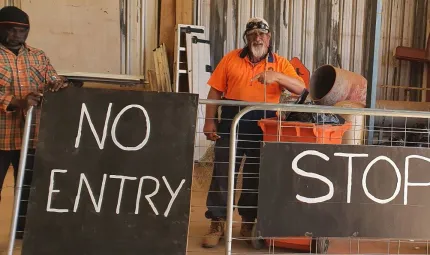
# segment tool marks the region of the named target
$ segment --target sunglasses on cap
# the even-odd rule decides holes
[[[257,22],[250,22],[246,25],[246,29],[245,33],[247,33],[252,30],[257,29],[264,30],[268,32],[269,32],[269,28],[268,25],[261,21]]]

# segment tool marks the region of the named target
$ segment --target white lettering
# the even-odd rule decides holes
[[[401,185],[401,175],[400,171],[396,165],[392,160],[385,156],[379,156],[370,162],[367,166],[363,174],[362,183],[363,190],[367,196],[369,198],[373,201],[380,204],[385,204],[391,202],[397,196],[400,191]],[[367,176],[371,168],[375,163],[379,161],[380,160],[384,160],[390,163],[393,167],[396,173],[397,179],[397,183],[396,188],[394,193],[390,198],[386,199],[379,199],[374,196],[368,191],[367,184]]]
[[[298,161],[303,157],[309,155],[322,157],[325,161],[329,161],[329,157],[326,155],[317,151],[312,150],[308,150],[303,152],[296,156],[292,162],[292,167],[295,172],[300,175],[303,176],[317,179],[327,184],[329,188],[329,190],[328,194],[320,197],[314,198],[309,198],[298,195],[296,197],[299,201],[312,204],[315,203],[319,203],[324,202],[329,200],[333,197],[334,193],[334,189],[333,184],[329,179],[325,177],[315,173],[309,173],[304,171],[299,168],[298,167]]]
[[[135,151],[139,150],[145,146],[148,141],[150,132],[150,123],[148,114],[144,107],[134,104],[133,105],[129,105],[121,110],[119,114],[116,117],[112,125],[111,134],[113,142],[121,149],[127,151]],[[132,108],[137,108],[141,110],[144,114],[145,115],[146,127],[146,132],[144,140],[138,145],[134,147],[126,147],[119,143],[116,137],[116,128],[120,118],[127,110],[131,109]]]
[[[343,153],[334,153],[334,156],[345,157],[349,158],[348,159],[348,173],[347,192],[347,203],[349,203],[351,202],[351,198],[352,180],[352,168],[353,170],[352,163],[352,158],[355,157],[368,157],[368,154],[361,154]]]
[[[137,178],[135,177],[124,176],[118,175],[110,175],[109,177],[113,179],[121,179],[121,182],[119,192],[117,205],[116,209],[116,213],[119,214],[120,210],[124,185],[125,180],[137,180]]]
[[[103,177],[100,190],[100,194],[97,200],[95,197],[94,191],[91,187],[90,183],[84,173],[81,173],[73,208],[73,212],[77,212],[79,207],[82,194],[82,189],[86,189],[83,186],[85,185],[88,192],[96,213],[100,213],[102,209],[104,194],[106,186],[107,178],[121,180],[119,188],[116,210],[116,214],[120,214],[125,182],[127,180],[137,180],[138,177],[118,175],[111,175],[103,174]],[[156,216],[160,215],[152,198],[158,194],[160,187],[160,182],[157,178],[150,176],[142,176],[139,182],[136,200],[135,215],[139,214],[140,210],[140,202],[142,195],[142,190],[145,179],[155,182],[155,187],[151,194],[144,195]],[[68,170],[53,169],[51,172],[50,182],[47,205],[47,211],[50,212],[64,213],[69,212],[69,209],[59,209],[51,208],[52,200],[52,194],[61,192],[54,189],[55,179],[55,173],[67,173]],[[168,191],[171,196],[171,198],[164,213],[164,217],[168,217],[172,207],[186,180],[182,179],[177,188],[173,190],[165,176],[161,176]]]
[[[54,182],[55,184],[54,177],[55,173],[67,173],[67,170],[55,169],[54,168],[51,172],[50,178],[50,182],[48,196],[47,206],[47,210],[48,212],[65,213],[69,211],[68,209],[55,209],[51,207],[52,199],[52,194],[54,193],[58,193],[61,191],[59,190],[54,190]]]
[[[143,183],[144,180],[146,179],[153,180],[156,184],[155,190],[150,194],[144,196],[150,205],[152,209],[156,215],[159,215],[158,211],[155,206],[152,200],[151,201],[151,197],[155,196],[158,193],[160,184],[159,183],[158,179],[155,178],[151,176],[145,176],[140,179],[137,196],[136,203],[135,214],[138,214],[139,212],[140,205],[141,191]]]
[[[405,171],[404,190],[404,205],[407,205],[408,201],[408,187],[413,187],[411,186],[420,187],[430,186],[430,182],[426,183],[410,183],[409,180],[409,165],[410,159],[414,158],[419,159],[426,160],[424,161],[430,162],[430,160],[429,158],[418,155],[409,155],[411,156],[407,156],[405,160]]]
[[[166,210],[164,214],[165,217],[167,217],[170,211],[172,205],[177,196],[185,181],[185,179],[182,180],[175,192],[174,193],[170,186],[165,176],[162,176],[163,181],[164,181],[166,186],[168,189],[171,196],[171,199]]]
[[[101,150],[104,148],[104,144],[106,139],[106,133],[110,116],[111,111],[112,103],[109,104],[108,110],[106,115],[102,138],[101,141],[91,120],[91,118],[85,103],[82,104],[80,119],[78,131],[75,143],[75,148],[79,147],[81,137],[84,114],[90,126],[92,132],[96,140],[98,145]]]
[[[100,193],[98,202],[95,201],[94,195],[86,177],[84,173],[80,173],[80,179],[77,196],[76,197],[73,211],[76,212],[79,204],[82,189],[82,185],[84,181],[89,193],[92,202],[94,206],[96,212],[100,212],[103,199],[104,192],[107,175],[105,174],[104,173],[103,178]]]

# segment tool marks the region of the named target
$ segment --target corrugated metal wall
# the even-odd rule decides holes
[[[382,19],[382,31],[380,61],[379,84],[384,85],[391,85],[417,87],[422,87],[423,81],[423,77],[424,65],[396,60],[393,56],[395,47],[400,45],[417,48],[425,48],[429,27],[428,23],[429,17],[429,5],[427,0],[383,0],[384,5]],[[419,101],[421,94],[419,91],[412,91],[409,96],[404,94],[404,90],[398,89],[381,89],[378,97],[390,100],[407,100],[407,97],[414,101]]]
[[[329,64],[367,76],[370,44],[370,11],[376,4],[376,0],[201,0],[198,24],[206,27],[211,44],[212,59],[214,67],[226,52],[245,45],[242,38],[246,22],[251,16],[259,16],[265,18],[269,23],[272,29],[272,43],[275,51],[289,59],[298,56],[311,72],[322,65]],[[383,0],[382,27],[379,80],[377,85],[392,85],[421,87],[423,82],[423,65],[397,61],[393,56],[395,47],[400,46],[411,46],[421,48],[425,47],[428,27],[429,9],[428,0]],[[391,89],[379,89],[378,94],[378,99],[406,100],[404,93]],[[409,94],[409,100],[421,100],[419,93],[413,92]]]

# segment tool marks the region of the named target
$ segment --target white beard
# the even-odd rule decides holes
[[[268,48],[263,45],[251,45],[251,47],[250,47],[252,55],[257,58],[260,58],[266,55],[268,51]]]

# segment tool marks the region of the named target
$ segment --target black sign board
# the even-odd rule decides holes
[[[265,143],[262,148],[261,157],[258,215],[257,227],[262,236],[278,237],[303,236],[308,233],[321,237],[349,237],[356,235],[369,238],[424,239],[430,238],[430,157],[430,150],[422,148],[408,148],[373,146],[307,144],[285,143]]]
[[[146,92],[76,88],[69,88],[54,94],[47,94],[43,105],[39,140],[36,150],[33,187],[30,199],[26,230],[23,247],[23,255],[123,254],[186,254],[187,236],[188,231],[195,131],[198,97],[192,94]]]

